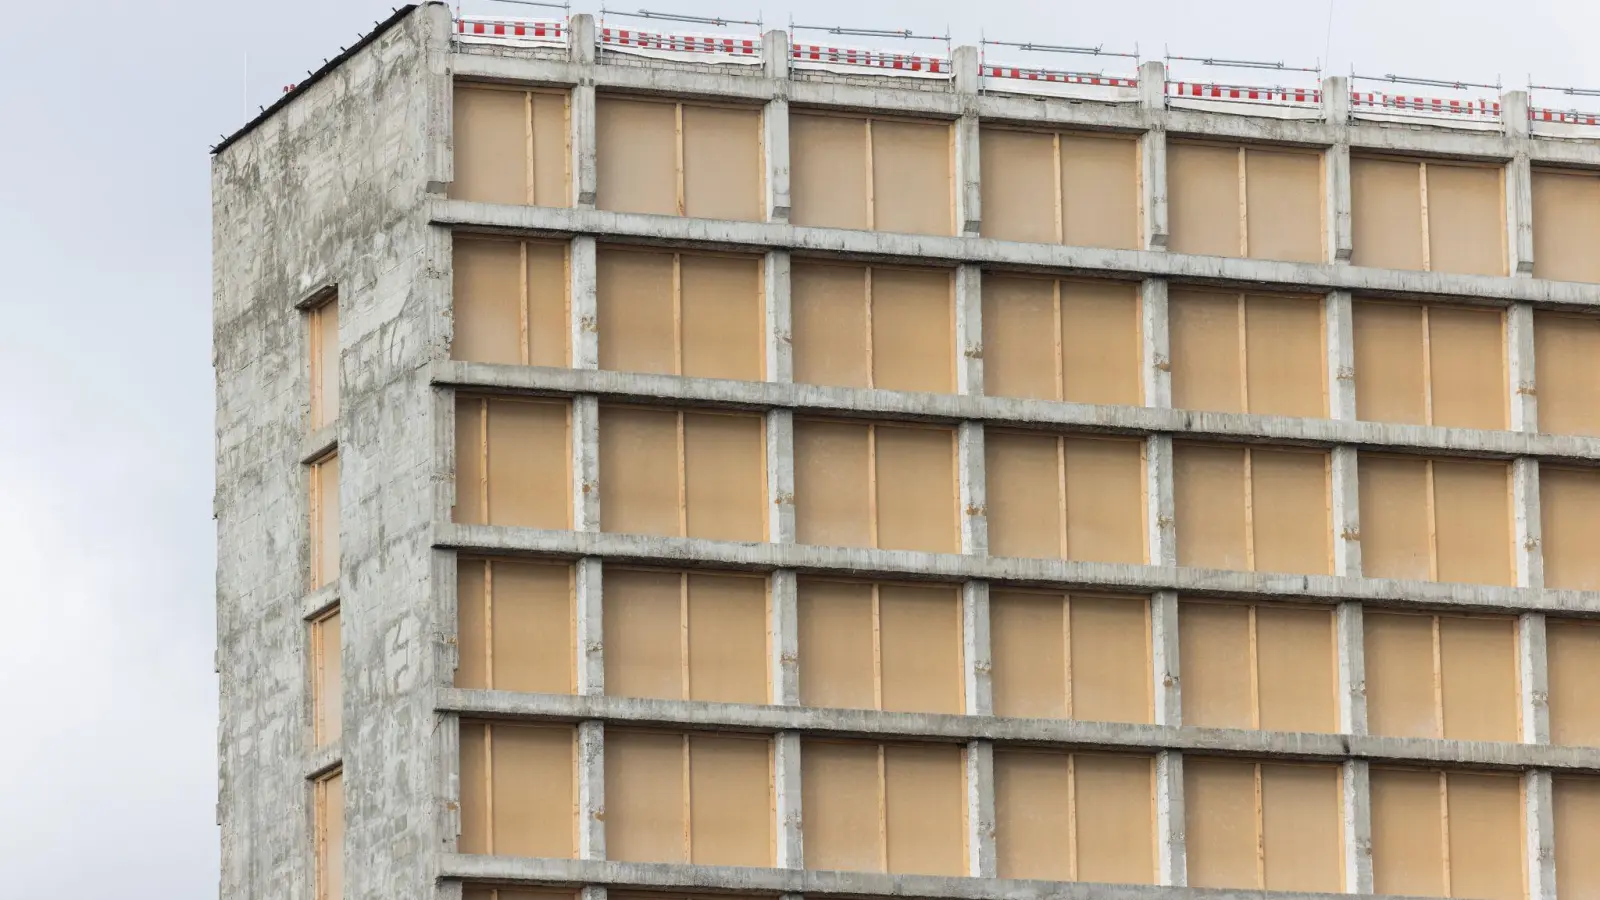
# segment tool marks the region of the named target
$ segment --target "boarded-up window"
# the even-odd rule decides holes
[[[1364,420],[1486,429],[1507,428],[1507,393],[1506,348],[1503,310],[1364,301],[1353,304],[1354,350],[1358,417]]]
[[[1147,756],[1057,752],[1003,748],[994,753],[995,837],[998,877],[1009,878],[1132,884],[1155,884],[1154,760]]]
[[[1337,765],[1276,764],[1185,756],[1184,765],[1184,798],[1188,883],[1192,887],[1227,887],[1290,891],[1342,892],[1343,888],[1342,780]]]
[[[997,715],[1143,723],[1152,722],[1150,624],[1147,598],[1053,593],[995,589],[990,592],[991,676],[994,711]]]
[[[981,232],[985,238],[1126,249],[1137,249],[1140,239],[1140,165],[1137,141],[1131,137],[1020,130],[986,125],[980,131],[980,160],[983,209]]]
[[[1510,585],[1515,581],[1512,553],[1510,466],[1504,462],[1391,456],[1362,453],[1359,458],[1359,492],[1364,574],[1369,577]]]
[[[1173,288],[1169,300],[1173,406],[1178,408],[1276,415],[1327,417],[1326,363],[1323,308],[1320,298],[1289,295],[1264,295]]]
[[[344,858],[345,812],[342,769],[317,780],[314,785],[314,803],[317,900],[341,900],[344,896]]]
[[[462,890],[462,900],[576,900],[577,892],[573,890],[542,888],[522,888],[500,887],[478,884],[464,884]],[[621,892],[611,891],[608,895],[608,900],[622,900]],[[631,900],[640,900],[640,895],[633,895]],[[672,900],[691,900],[691,898],[672,898]]]
[[[1138,284],[1131,282],[1065,280],[987,273],[983,276],[984,393],[990,395],[1104,404],[1137,405],[1142,404],[1142,338]]]
[[[1585,897],[1600,896],[1600,855],[1593,852],[1600,843],[1600,778],[1576,776],[1561,776],[1553,779],[1553,813],[1557,895],[1561,897]]]
[[[311,398],[310,409],[310,427],[314,430],[330,425],[338,419],[340,404],[339,300],[335,297],[310,310],[308,321]]]
[[[570,527],[570,405],[563,402],[518,400],[461,396],[456,403],[456,472],[454,522],[563,530]]]
[[[1534,330],[1539,430],[1543,433],[1600,435],[1600,374],[1596,371],[1595,360],[1600,358],[1600,317],[1572,315],[1535,311]]]
[[[684,734],[607,728],[605,739],[606,822],[606,858],[621,861],[765,867],[773,865],[773,840],[771,742],[768,737],[727,734]]]
[[[705,572],[680,572],[607,566],[603,577],[603,633],[606,693],[617,696],[763,704],[768,702],[767,661],[767,591],[764,577]]]
[[[1600,282],[1600,255],[1594,251],[1600,244],[1600,175],[1592,171],[1567,171],[1536,169],[1532,171],[1532,228],[1534,259],[1534,275],[1539,278],[1585,282]]]
[[[313,729],[316,746],[324,746],[340,740],[342,728],[342,648],[340,611],[336,609],[314,621],[311,627],[312,659]]]
[[[796,418],[794,436],[796,527],[799,543],[945,552],[959,552],[955,430],[945,427],[878,424]]]
[[[574,858],[576,839],[574,746],[576,730],[570,725],[533,725],[464,721],[460,725],[460,833],[458,846],[461,853],[535,857]]]
[[[1600,746],[1600,690],[1595,689],[1600,683],[1600,623],[1582,620],[1548,619],[1547,624],[1548,703],[1552,744],[1573,746]]]
[[[600,407],[600,438],[601,526],[604,531],[728,540],[763,541],[766,534],[764,419],[756,415],[611,406]]]
[[[1331,571],[1331,522],[1329,510],[1329,460],[1327,452],[1295,449],[1206,445],[1180,442],[1174,445],[1174,499],[1179,565],[1251,571],[1325,574]]]
[[[1331,733],[1339,730],[1334,616],[1331,608],[1310,608],[1273,604],[1244,604],[1185,600],[1180,607],[1180,652],[1184,725],[1278,731]]]
[[[760,381],[763,377],[764,361],[762,268],[760,258],[602,246],[597,253],[597,321],[599,340],[599,365],[601,369]]]
[[[340,577],[340,461],[337,453],[332,453],[310,465],[310,503],[311,585],[315,588],[337,583]]]
[[[1506,275],[1503,169],[1498,166],[1360,156],[1351,158],[1352,263],[1361,266],[1490,275]]]
[[[567,254],[566,244],[540,241],[522,241],[460,235],[454,238],[453,275],[454,319],[451,358],[475,362],[548,366],[568,366],[569,326]]]
[[[953,744],[890,744],[804,740],[802,751],[802,807],[804,811],[804,862],[807,869],[947,875],[966,875],[966,789],[964,748]]]
[[[1541,530],[1545,588],[1600,591],[1600,555],[1595,552],[1597,533],[1600,529],[1600,469],[1561,468],[1541,466],[1539,471]]]
[[[835,114],[794,110],[790,114],[791,222],[801,225],[947,235],[954,233],[954,210],[952,131],[949,123]]]
[[[1146,559],[1143,442],[1131,440],[992,430],[985,435],[989,551],[995,556],[1052,557],[1101,562],[1145,563]]]
[[[762,219],[764,180],[761,111],[757,108],[692,103],[631,97],[601,96],[596,99],[596,133],[597,207],[617,211],[752,221]]]
[[[571,153],[568,120],[568,91],[511,89],[498,86],[457,84],[454,95],[454,174],[449,196],[455,199],[497,203],[566,207],[571,205],[570,184]]]
[[[1173,252],[1309,262],[1324,260],[1324,186],[1320,151],[1169,141],[1168,152],[1169,247]]]
[[[1520,900],[1525,897],[1523,803],[1520,778],[1516,775],[1384,768],[1374,767],[1370,770],[1373,874],[1376,894]]]
[[[465,558],[458,560],[458,665],[455,678],[456,687],[544,693],[570,693],[574,692],[573,573],[567,564]]]
[[[961,599],[956,586],[883,584],[806,579],[799,581],[798,600],[800,695],[802,704],[817,707],[859,708],[914,712],[962,713],[964,684]]]
[[[954,391],[953,278],[949,270],[871,266],[796,260],[792,268],[792,289],[794,381],[839,386],[950,393]]]
[[[1505,741],[1519,741],[1519,676],[1516,620],[1512,618],[1395,613],[1369,610],[1364,618],[1366,674],[1369,730],[1385,736]]]

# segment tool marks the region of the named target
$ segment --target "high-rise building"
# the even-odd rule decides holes
[[[812,43],[814,32],[689,37],[572,17],[544,23],[461,18],[436,2],[401,9],[214,150],[222,897],[282,900],[657,900],[688,897],[1167,898],[1364,893],[1535,900],[1600,896],[1600,340],[1600,127],[1592,117],[1531,107],[1528,91],[1449,102],[1396,96],[1338,76],[1274,90],[1178,80],[1158,61],[1113,76],[989,62],[1017,45],[860,52]]]

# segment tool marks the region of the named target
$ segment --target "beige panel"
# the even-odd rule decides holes
[[[871,521],[871,463],[869,457],[869,425],[801,419],[796,418],[794,432],[796,541],[807,544],[866,547],[873,545]]]
[[[1374,767],[1370,770],[1373,874],[1376,893],[1427,896],[1446,896],[1444,832],[1442,814],[1440,776],[1437,772]]]
[[[1532,218],[1534,249],[1534,277],[1585,282],[1600,282],[1600,258],[1593,250],[1600,242],[1600,178],[1591,172],[1563,172],[1535,169],[1532,173]],[[1541,419],[1544,412],[1541,389]]]
[[[1593,851],[1600,842],[1600,779],[1591,777],[1563,776],[1554,779],[1553,808],[1555,830],[1554,841],[1557,895],[1561,897],[1585,897],[1600,896],[1600,855]]]
[[[773,865],[773,820],[771,786],[770,739],[755,737],[699,734],[690,736],[690,862],[698,865],[767,866]]]
[[[1343,850],[1340,769],[1335,766],[1261,764],[1262,851],[1266,889],[1276,891],[1313,891],[1335,893],[1343,890]]]
[[[966,799],[963,748],[949,744],[889,744],[884,746],[884,777],[886,852],[889,872],[946,875],[966,875]]]
[[[1053,187],[1055,179],[1055,136],[1047,133],[1024,132],[983,126],[980,130],[980,169],[983,209],[980,233],[985,237],[1007,240],[1055,243],[1058,236],[1056,199]],[[1052,190],[1042,190],[1048,184]]]
[[[500,203],[523,204],[530,202],[527,182],[528,144],[527,94],[522,91],[511,91],[457,84],[454,93],[453,120],[454,180],[450,187],[450,196],[455,199]]]
[[[1424,353],[1424,319],[1422,306],[1358,301],[1353,304],[1354,360],[1358,419],[1426,425],[1428,381]]]
[[[1060,438],[1053,435],[995,430],[985,433],[987,516],[989,531],[989,552],[996,556],[1035,557],[1059,557],[1063,555]]]
[[[1424,257],[1420,166],[1417,162],[1352,156],[1350,163],[1353,252],[1351,261],[1354,265],[1419,270],[1424,268]]]
[[[1255,727],[1255,674],[1252,670],[1253,649],[1250,632],[1250,610],[1248,606],[1200,602],[1183,602],[1180,607],[1180,657],[1183,667],[1183,722],[1190,725],[1249,729]]]
[[[956,516],[955,444],[953,432],[947,429],[878,425],[875,429],[876,453],[877,546],[884,549],[899,549],[959,553]]]
[[[753,257],[731,257],[685,254],[680,257],[681,287],[681,374],[685,376],[759,381],[763,379],[764,336],[763,290],[761,261]]]
[[[760,109],[698,106],[685,103],[682,108],[683,146],[684,214],[691,217],[753,221],[762,219],[764,164],[761,148],[762,117]]]
[[[617,211],[674,215],[680,214],[678,177],[679,163],[677,109],[675,103],[602,96],[596,99],[596,142],[597,208]]]
[[[457,643],[458,661],[453,684],[460,688],[485,689],[489,687],[490,658],[489,653],[490,638],[487,614],[486,575],[489,565],[485,560],[463,558],[457,561],[457,608],[458,614]]]
[[[875,119],[871,123],[873,228],[881,231],[952,235],[953,203],[951,125],[944,123]]]
[[[1068,281],[1060,282],[1061,304],[1061,365],[1064,383],[1064,399],[1076,402],[1107,404],[1138,405],[1142,403],[1141,334],[1138,286],[1136,282]],[[992,354],[986,353],[985,391],[988,391],[988,368],[993,362]]]
[[[1329,510],[1328,457],[1325,452],[1315,451],[1266,449],[1257,447],[1250,450],[1251,494],[1251,519],[1253,528],[1254,570],[1306,574],[1331,574],[1331,522]]]
[[[317,711],[316,734],[319,746],[338,740],[342,729],[342,631],[340,614],[336,611],[313,625],[319,631],[317,644],[319,669],[316,684],[316,707]]]
[[[1067,714],[1067,673],[1065,651],[1065,602],[1062,595],[992,589],[990,594],[991,678],[994,713],[1003,716],[1065,718]]]
[[[537,91],[529,93],[532,111],[533,202],[540,206],[567,207],[571,205],[569,174],[571,156],[568,117],[568,96],[565,92],[559,93]]]
[[[599,365],[602,369],[667,374],[678,374],[674,298],[675,263],[673,252],[602,246],[596,255],[596,315],[599,338]]]
[[[1187,756],[1184,760],[1184,774],[1188,883],[1192,887],[1259,887],[1259,843],[1255,764],[1251,762]]]
[[[961,599],[956,586],[915,586],[886,584],[879,587],[882,694],[881,708],[889,711],[955,713],[963,712],[964,675],[962,649]]]
[[[1549,619],[1547,623],[1548,691],[1551,742],[1560,745],[1600,746],[1600,692],[1594,689],[1600,682],[1600,625],[1580,620]]]
[[[1241,255],[1240,227],[1243,213],[1240,200],[1240,148],[1234,147],[1168,141],[1169,248],[1174,252],[1236,257]]]
[[[338,900],[344,896],[344,867],[346,821],[342,771],[325,779],[322,783],[322,805],[321,838],[323,850],[323,862],[319,887],[324,900]]]
[[[1434,622],[1431,616],[1387,613],[1369,610],[1364,617],[1367,703],[1370,733],[1384,736],[1434,738],[1442,736],[1436,688]]]
[[[685,699],[682,574],[674,572],[633,570],[608,566],[603,579],[603,634],[606,694],[617,696]]]
[[[1153,761],[1150,757],[1092,754],[1074,754],[1074,781],[1076,817],[1081,826],[1076,831],[1078,880],[1105,883],[1154,884],[1155,848],[1154,820]]]
[[[1144,503],[1145,476],[1141,441],[1088,438],[1066,438],[1064,442],[1065,460],[1067,555],[1071,559],[1102,562],[1142,563],[1146,562]]]
[[[453,521],[464,524],[487,524],[487,513],[483,502],[484,454],[483,433],[484,425],[484,400],[478,397],[464,396],[458,393],[455,408],[456,431],[455,442],[455,469]]]
[[[1337,699],[1337,669],[1334,616],[1331,609],[1308,609],[1262,604],[1256,607],[1256,649],[1260,728],[1273,731],[1333,733],[1339,730]]]
[[[340,578],[340,542],[341,520],[340,497],[340,458],[334,454],[317,463],[312,470],[317,481],[317,508],[318,512],[316,561],[317,585],[336,583]],[[498,518],[490,520],[492,524],[499,524]]]
[[[569,527],[569,461],[571,453],[568,432],[568,405],[564,402],[536,402],[496,399],[488,400],[488,524],[564,530]]]
[[[567,366],[569,362],[568,348],[570,331],[566,245],[561,243],[525,242],[527,291],[527,336],[529,364],[543,366]]]
[[[879,708],[876,685],[876,640],[873,611],[873,590],[871,584],[801,579],[798,590],[798,635],[801,702],[806,706],[844,708]]]
[[[1427,204],[1430,262],[1430,269],[1434,271],[1489,275],[1506,275],[1504,223],[1506,212],[1501,167],[1450,165],[1431,161],[1427,166]]]
[[[1235,447],[1219,447],[1175,442],[1174,447],[1174,501],[1178,543],[1179,565],[1241,570],[1248,570],[1245,472],[1245,449]]]
[[[464,721],[460,723],[459,746],[459,770],[460,832],[458,840],[458,852],[476,854],[492,853],[489,825],[489,793],[492,787],[489,780],[487,734],[490,727],[487,723]]]
[[[764,439],[764,421],[761,416],[687,412],[683,414],[685,458],[684,467],[687,526],[687,537],[721,540],[765,541],[766,505]]]
[[[950,393],[954,391],[954,359],[952,274],[945,270],[918,270],[876,267],[871,272],[872,320],[872,386],[880,389]],[[830,326],[836,330],[840,324],[835,320]]]
[[[1502,430],[1507,427],[1507,377],[1505,365],[1504,313],[1497,309],[1471,309],[1431,306],[1428,310],[1432,425]]]
[[[491,649],[493,689],[545,693],[572,693],[574,688],[574,647],[571,575],[568,565],[496,561],[491,564],[492,585],[491,606],[492,626]]]
[[[767,596],[765,579],[758,576],[722,575],[694,573],[688,575],[689,700],[765,704],[769,699],[767,676]]]
[[[1438,581],[1509,585],[1514,583],[1512,548],[1509,467],[1507,463],[1436,459],[1433,463],[1434,505],[1437,535]]]
[[[335,299],[324,304],[316,310],[316,321],[319,332],[316,340],[320,357],[318,362],[317,411],[321,426],[338,420],[340,404],[340,369],[339,302]]]
[[[1024,750],[996,749],[994,756],[994,799],[996,863],[999,877],[1073,881],[1070,846],[1073,835],[1070,754]]]
[[[493,850],[498,855],[568,858],[575,857],[575,801],[573,757],[574,734],[571,726],[527,726],[498,723],[490,726],[493,792],[492,812]]]
[[[859,871],[885,871],[885,851],[882,812],[883,790],[880,774],[880,748],[877,744],[804,740],[801,753],[804,854],[805,868],[816,870]]]
[[[870,387],[867,314],[868,266],[828,264],[809,260],[795,260],[792,266],[792,334],[794,377],[795,382],[853,387]]]
[[[1248,240],[1249,255],[1254,258],[1321,263],[1324,259],[1324,187],[1321,152],[1287,151],[1247,148],[1245,155]]]
[[[1523,804],[1520,777],[1510,774],[1473,774],[1454,772],[1448,775],[1449,847],[1451,894],[1457,897],[1485,898],[1489,900],[1519,900],[1526,896],[1524,872],[1525,849],[1522,821]]]
[[[1519,680],[1516,620],[1508,617],[1476,618],[1442,615],[1439,619],[1444,735],[1447,739],[1516,742],[1519,738]]]
[[[1149,723],[1151,719],[1151,672],[1148,603],[1142,598],[1103,597],[1091,595],[1073,595],[1070,600],[1070,638],[1072,717],[1080,720]]]
[[[635,862],[688,862],[688,834],[684,735],[608,728],[605,735],[604,772],[606,788],[605,822],[607,859]]]
[[[792,110],[789,118],[791,174],[791,223],[800,225],[864,229],[869,227],[869,179],[870,163],[867,141],[867,121],[866,117],[822,115]]]
[[[458,235],[454,238],[453,271],[454,323],[451,355],[453,359],[487,363],[519,364],[523,362],[520,331],[522,292],[522,244],[514,241],[474,238]]]
[[[1595,377],[1594,360],[1600,357],[1600,318],[1589,316],[1572,316],[1536,311],[1534,332],[1537,367],[1538,419],[1539,430],[1546,433],[1600,435],[1600,378]]]
[[[1136,140],[1126,137],[1061,134],[1061,175],[1064,243],[1070,245],[1127,249],[1137,249],[1140,245],[1140,209],[1139,152]]]
[[[1313,417],[1326,417],[1326,355],[1323,334],[1323,305],[1320,298],[1295,296],[1247,294],[1245,298],[1246,388],[1249,412],[1256,414]]]
[[[1244,412],[1243,377],[1244,361],[1241,340],[1240,302],[1237,294],[1178,288],[1169,289],[1169,318],[1173,407],[1230,412]]]
[[[1054,284],[1051,280],[990,273],[983,274],[982,295],[983,345],[986,349],[984,363],[984,391],[987,395],[1044,399],[1061,399],[1057,370],[1057,359]]]
[[[1369,577],[1426,580],[1432,578],[1428,478],[1428,463],[1424,459],[1376,456],[1363,453],[1358,456],[1358,476],[1364,575]]]
[[[603,531],[679,536],[682,532],[678,440],[678,414],[670,410],[601,406],[599,414],[601,521]]]

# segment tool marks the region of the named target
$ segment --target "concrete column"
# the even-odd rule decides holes
[[[774,409],[766,412],[767,478],[769,501],[769,541],[776,543],[794,543],[796,537],[794,487],[794,435],[793,412],[787,409]]]
[[[578,795],[578,858],[585,860],[602,860],[606,859],[604,818],[605,804],[604,723],[597,721],[584,721],[578,725],[577,781]]]
[[[1168,296],[1168,282],[1162,279],[1146,279],[1141,284],[1141,318],[1144,406],[1156,408],[1171,408],[1171,388],[1170,338]]]
[[[1151,566],[1177,566],[1175,513],[1173,489],[1173,449],[1170,435],[1150,435],[1146,440],[1147,515],[1148,543]]]
[[[961,522],[962,553],[983,556],[988,555],[984,426],[982,422],[964,422],[959,426],[958,437],[959,490],[962,511]]]
[[[954,146],[956,171],[955,220],[961,235],[976,235],[980,232],[981,208],[980,124],[976,106],[980,83],[978,49],[973,46],[957,46],[953,52],[952,67],[954,89],[962,101],[963,113],[955,124]]]
[[[1351,735],[1364,735],[1368,733],[1364,651],[1364,610],[1360,602],[1344,602],[1337,605],[1336,621],[1340,732]]]
[[[1358,450],[1352,446],[1337,446],[1330,451],[1330,473],[1331,509],[1333,521],[1334,574],[1346,577],[1362,577],[1362,556],[1360,523],[1359,468]]]
[[[569,247],[570,289],[570,336],[572,367],[578,369],[598,369],[597,273],[596,242],[594,236],[580,235],[573,238]]]
[[[577,693],[586,696],[599,696],[604,694],[604,665],[602,595],[603,575],[601,558],[587,557],[578,560],[575,566],[575,628],[577,671]]]
[[[789,250],[772,250],[765,254],[763,269],[764,275],[765,344],[765,377],[768,382],[789,383],[793,380],[792,326],[792,271],[791,256]]]
[[[1324,305],[1328,363],[1327,380],[1329,388],[1329,414],[1332,419],[1343,421],[1353,421],[1357,418],[1352,299],[1348,291],[1334,291],[1325,295]]]
[[[1531,168],[1527,144],[1529,137],[1529,97],[1527,91],[1507,91],[1501,95],[1502,122],[1505,133],[1518,148],[1507,166],[1505,181],[1507,252],[1508,272],[1514,277],[1532,277],[1534,263]]]
[[[1524,781],[1528,893],[1530,900],[1556,900],[1557,895],[1552,773],[1547,770],[1534,770],[1524,773]]]
[[[1516,303],[1509,306],[1507,313],[1507,353],[1510,406],[1510,428],[1514,431],[1537,433],[1537,373],[1534,334],[1534,310],[1530,304]]]
[[[1153,594],[1150,601],[1151,606],[1154,718],[1154,724],[1169,726],[1182,725],[1181,673],[1178,594],[1173,591],[1160,591]]]
[[[1524,613],[1519,618],[1519,655],[1521,699],[1522,742],[1534,744],[1549,744],[1551,740],[1548,701],[1549,683],[1546,616],[1542,613]]]
[[[1514,522],[1514,534],[1518,587],[1544,588],[1544,577],[1542,560],[1541,511],[1539,461],[1534,458],[1517,458],[1512,463]]]
[[[767,102],[763,114],[763,138],[766,163],[766,200],[768,221],[788,223],[791,206],[790,183],[790,149],[788,99],[780,97]]]
[[[578,395],[572,399],[572,421],[571,425],[573,490],[572,510],[574,531],[595,532],[600,531],[599,452],[598,397],[591,395]]]
[[[1346,893],[1369,894],[1374,893],[1372,861],[1371,811],[1369,764],[1364,760],[1348,760],[1343,765],[1343,820],[1345,855],[1345,889]]]
[[[1328,240],[1327,259],[1334,264],[1348,263],[1352,254],[1350,151],[1348,140],[1349,104],[1349,91],[1348,80],[1340,75],[1323,78],[1323,106],[1325,121],[1334,128],[1335,142],[1325,153],[1325,207],[1327,216],[1326,231]]]
[[[992,665],[990,630],[989,586],[987,582],[970,581],[963,584],[962,595],[964,656],[965,666],[965,708],[967,715],[994,715],[991,677]]]
[[[984,394],[983,375],[982,276],[981,267],[974,265],[962,265],[957,268],[955,290],[955,340],[957,383],[957,392],[964,395],[980,395]]]
[[[1143,188],[1143,224],[1145,249],[1166,250],[1168,241],[1166,126],[1165,87],[1166,76],[1162,61],[1148,61],[1140,65],[1140,102],[1146,118],[1146,131],[1140,136],[1141,181]]]
[[[768,78],[787,79],[790,71],[790,55],[791,45],[787,34],[784,30],[775,29],[765,32],[762,37],[763,71]]]
[[[1157,883],[1164,886],[1183,887],[1187,884],[1183,758],[1179,751],[1168,750],[1159,752],[1156,757]]]
[[[994,756],[993,742],[987,741],[973,741],[967,745],[966,754],[967,778],[967,819],[969,827],[968,844],[969,851],[968,876],[995,879],[997,872],[995,833]]]
[[[771,704],[784,706],[799,706],[799,694],[797,576],[795,570],[779,570],[773,571],[769,577],[770,615],[769,624]]]
[[[596,154],[595,88],[592,80],[586,80],[573,88],[571,97],[570,120],[571,170],[574,207],[593,208],[596,196]],[[571,16],[569,27],[570,42],[569,47],[570,59],[581,66],[594,64],[596,54],[596,33],[594,18],[586,13]]]
[[[778,732],[774,737],[774,802],[777,825],[776,868],[803,869],[801,738],[799,732]]]

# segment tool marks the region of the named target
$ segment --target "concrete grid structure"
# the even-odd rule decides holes
[[[1600,890],[1600,869],[1583,850],[1600,837],[1600,628],[1600,565],[1587,550],[1600,504],[1600,400],[1588,362],[1600,346],[1600,140],[1535,131],[1524,92],[1462,114],[1386,106],[1329,77],[1311,101],[1186,103],[1158,62],[1086,94],[1003,91],[970,46],[947,59],[811,65],[779,30],[739,47],[600,33],[587,15],[521,32],[461,22],[437,2],[403,9],[215,150],[222,896],[503,899],[561,894],[909,897],[1323,897],[1346,893],[1555,898]],[[864,148],[863,172],[836,164]]]

